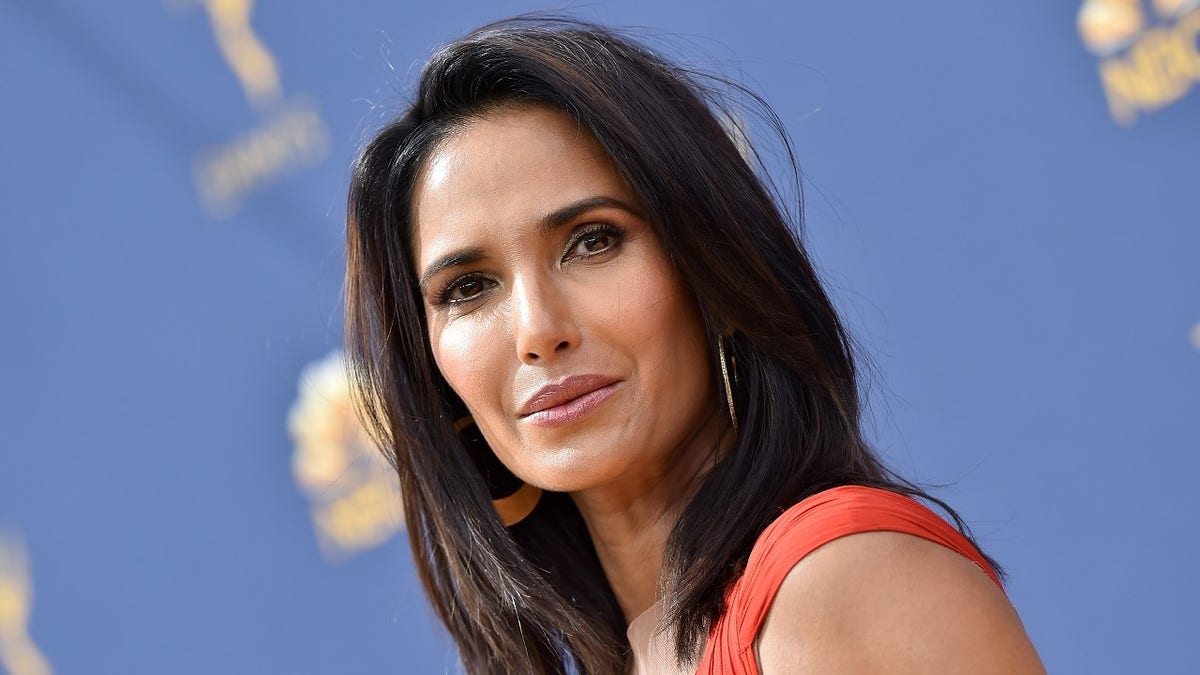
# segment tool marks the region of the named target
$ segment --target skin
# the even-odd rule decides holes
[[[468,408],[496,456],[520,479],[544,489],[570,493],[586,522],[607,577],[628,621],[654,603],[666,536],[697,481],[731,439],[728,420],[712,383],[711,359],[695,299],[677,275],[639,203],[594,139],[564,114],[551,108],[523,106],[495,110],[461,128],[431,153],[421,170],[414,190],[414,257],[421,274],[431,348],[441,373]],[[540,387],[580,373],[618,377],[614,394],[579,420],[554,428],[538,427],[516,414],[524,402]],[[541,226],[549,214],[597,197],[612,201],[583,210],[549,230]],[[475,251],[474,260],[425,274],[438,261],[462,251]]]
[[[430,343],[439,370],[472,414],[496,456],[516,475],[534,486],[570,493],[586,522],[604,571],[628,622],[656,602],[666,536],[702,476],[734,441],[729,417],[712,371],[715,366],[694,298],[678,276],[642,208],[595,140],[563,113],[547,107],[511,105],[467,123],[431,152],[414,185],[412,255],[420,272]],[[816,550],[793,569],[782,586],[755,646],[763,673],[1044,673],[1012,606],[988,578],[964,557],[929,541],[897,533],[875,532],[844,537]],[[535,426],[517,412],[538,388],[580,373],[619,378],[611,396],[579,420],[553,428]],[[549,214],[592,201],[551,228],[544,227]],[[454,255],[455,265],[438,265]]]
[[[762,673],[897,674],[979,675],[1042,674],[1046,672],[1013,607],[1001,590],[972,562],[952,550],[919,537],[893,532],[867,532],[839,538],[809,554],[786,576],[757,638],[756,651]]]

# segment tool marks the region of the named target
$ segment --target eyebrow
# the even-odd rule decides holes
[[[641,211],[620,200],[605,196],[595,196],[580,200],[560,208],[542,217],[538,224],[539,235],[546,236],[581,215],[593,209],[604,207],[617,208],[644,219]],[[423,271],[419,284],[420,291],[424,294],[432,278],[444,270],[476,263],[487,257],[482,248],[472,247],[453,251],[436,259]]]

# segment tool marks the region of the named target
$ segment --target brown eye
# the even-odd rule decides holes
[[[611,237],[606,233],[594,233],[586,236],[580,243],[581,247],[588,253],[595,253],[603,250],[607,248],[611,245]]]
[[[587,257],[602,254],[615,247],[621,240],[622,232],[610,226],[602,225],[585,231],[577,235],[573,240],[566,257]]]
[[[441,292],[438,297],[438,304],[450,304],[468,302],[483,294],[494,282],[485,278],[467,276],[454,281]]]
[[[462,299],[472,297],[482,292],[483,288],[483,283],[478,280],[469,280],[458,285],[452,290],[451,299]]]

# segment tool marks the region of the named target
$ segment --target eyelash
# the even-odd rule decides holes
[[[609,236],[613,241],[611,245],[600,251],[584,254],[579,257],[586,258],[604,255],[620,245],[625,239],[625,230],[616,226],[605,223],[597,223],[575,233],[568,243],[567,249],[568,253],[573,250],[588,237],[599,235]]]
[[[597,223],[574,233],[566,248],[568,254],[590,237],[601,235],[612,238],[612,243],[600,251],[582,254],[577,257],[584,259],[603,256],[612,252],[625,241],[626,231],[619,227],[605,223]],[[492,281],[484,275],[477,273],[470,273],[454,279],[436,293],[434,304],[438,306],[468,303],[477,298],[482,292],[463,299],[452,299],[454,292],[466,284],[480,282],[487,282]],[[564,254],[563,261],[567,260],[568,256]]]

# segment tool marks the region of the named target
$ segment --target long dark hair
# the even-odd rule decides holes
[[[355,163],[349,191],[346,350],[355,390],[366,422],[399,474],[411,546],[424,586],[470,673],[625,673],[628,646],[624,618],[604,575],[582,518],[567,495],[547,493],[529,518],[510,529],[502,526],[490,502],[507,478],[494,455],[456,434],[453,423],[464,407],[441,376],[432,358],[410,242],[412,185],[425,156],[460,125],[500,106],[533,103],[557,106],[590,132],[637,195],[679,275],[693,291],[713,349],[723,334],[738,371],[733,394],[739,425],[737,444],[708,474],[670,533],[661,577],[679,659],[694,659],[723,609],[723,593],[740,575],[756,537],[782,511],[815,492],[845,484],[873,485],[928,500],[944,508],[962,531],[969,532],[952,509],[890,471],[872,451],[860,432],[860,404],[853,344],[764,174],[763,164],[744,157],[710,86],[648,48],[608,29],[576,21],[527,17],[486,26],[438,50],[424,69],[411,107],[376,134]],[[767,107],[767,117],[782,134],[782,125]]]

